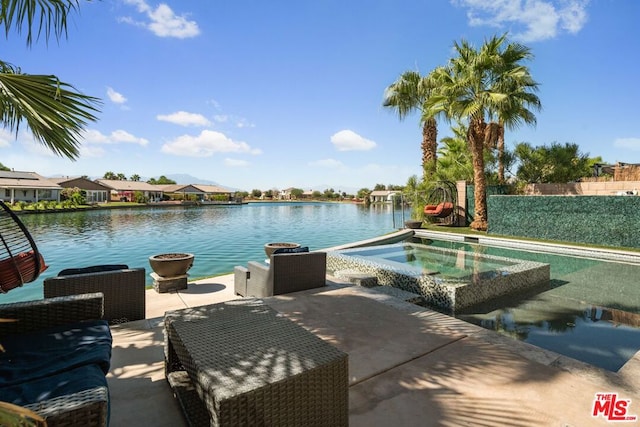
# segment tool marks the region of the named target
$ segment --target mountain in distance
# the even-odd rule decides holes
[[[195,184],[216,185],[222,185],[218,183],[210,180],[201,179],[188,174],[172,174],[168,175],[163,175],[167,178],[176,182],[176,184]],[[154,178],[158,179],[160,176]]]

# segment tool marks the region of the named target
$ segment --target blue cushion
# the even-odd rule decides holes
[[[302,253],[309,252],[309,247],[299,247],[295,248],[281,248],[277,249],[273,252],[274,256],[276,254],[297,253]]]
[[[101,368],[96,364],[88,364],[79,366],[71,370],[5,387],[0,388],[0,400],[22,406],[39,402],[53,398],[90,389],[100,386],[107,387],[107,379]]]
[[[81,268],[71,268],[62,270],[58,273],[58,277],[63,276],[81,274],[93,273],[98,272],[113,271],[117,270],[128,269],[128,266],[123,264],[115,264],[113,265],[100,265],[92,266]]]
[[[49,376],[61,372],[67,371],[83,365],[96,364],[105,376],[108,371],[111,357],[112,338],[107,321],[102,320],[94,320],[70,325],[64,325],[38,332],[14,335],[7,335],[0,337],[0,342],[6,350],[0,353],[0,387],[8,386]]]

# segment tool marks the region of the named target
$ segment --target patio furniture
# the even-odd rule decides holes
[[[62,426],[108,426],[109,397],[106,376],[109,369],[112,340],[108,325],[100,320],[103,310],[103,298],[101,294],[86,294],[25,302],[0,304],[0,319],[16,319],[16,322],[0,322],[0,342],[5,349],[0,355],[0,400],[21,406],[36,413],[45,419],[49,427]]]
[[[348,355],[344,353],[280,314],[258,299],[248,298],[194,308],[170,311],[165,314],[165,373],[191,425],[232,426],[244,425],[287,426],[348,426]]]
[[[145,268],[128,268],[124,268],[113,270],[111,266],[104,266],[103,271],[99,271],[101,266],[95,266],[70,270],[72,274],[48,278],[44,279],[44,297],[49,298],[61,296],[100,292],[104,295],[104,319],[112,323],[121,323],[145,318],[145,279]]]
[[[264,297],[289,293],[326,286],[326,252],[303,252],[301,253],[284,253],[271,255],[269,264],[252,261],[248,263],[248,268],[237,265],[234,269],[234,289],[236,294],[243,296]]]

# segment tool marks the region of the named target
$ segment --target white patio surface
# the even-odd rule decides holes
[[[640,415],[640,352],[617,373],[607,372],[568,358],[515,340],[453,318],[369,289],[346,285],[329,277],[325,288],[263,299],[269,305],[349,355],[349,421],[352,426],[575,426],[610,425],[603,417],[591,417],[596,393],[617,392],[620,399],[630,399],[628,415]],[[173,427],[187,424],[164,376],[162,319],[165,311],[216,303],[238,298],[233,292],[233,274],[192,282],[185,291],[161,294],[149,289],[146,295],[146,319],[111,327],[114,339],[111,371],[108,376],[111,400],[111,426],[151,425]]]

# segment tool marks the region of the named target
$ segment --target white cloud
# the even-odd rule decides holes
[[[164,121],[183,126],[208,126],[212,123],[201,114],[185,112],[186,111],[179,111],[174,113],[166,115],[157,115],[156,118],[161,121]]]
[[[79,148],[80,158],[98,158],[103,157],[107,152],[100,146],[85,144]]]
[[[343,163],[337,160],[333,159],[324,159],[315,161],[309,163],[310,166],[331,169],[341,169],[345,167]]]
[[[377,144],[373,141],[367,139],[350,130],[342,130],[331,136],[331,141],[338,151],[365,151],[373,149]]]
[[[580,31],[587,22],[587,15],[586,8],[590,0],[450,0],[454,5],[469,9],[467,15],[469,20],[469,24],[473,26],[488,26],[498,28],[504,28],[509,30],[512,38],[526,42],[538,41],[556,37],[561,30],[574,34]]]
[[[31,132],[21,132],[20,143],[25,147],[26,151],[37,156],[45,157],[49,157],[53,158],[57,156],[52,150],[48,148],[43,144],[36,140]]]
[[[167,4],[161,3],[154,9],[143,0],[123,0],[128,4],[136,6],[138,12],[146,15],[148,22],[137,21],[130,17],[122,17],[119,21],[143,27],[149,30],[159,37],[164,37],[187,38],[194,37],[200,34],[200,30],[196,21],[190,20],[184,15],[176,15],[173,11]]]
[[[207,104],[212,105],[215,109],[220,110],[221,108],[221,106],[219,102],[214,99],[209,99],[211,100],[207,101]]]
[[[10,147],[11,145],[11,141],[15,140],[15,134],[11,132],[6,129],[0,129],[0,148]]]
[[[617,138],[614,142],[614,147],[636,151],[640,151],[640,138]]]
[[[117,92],[112,88],[111,87],[107,87],[107,95],[109,99],[113,102],[117,104],[124,104],[127,100],[128,99],[121,94]]]
[[[114,131],[109,135],[105,135],[96,130],[91,129],[84,132],[84,142],[91,144],[106,144],[129,143],[137,144],[143,146],[148,145],[149,140],[137,137],[123,130],[118,130]]]
[[[236,153],[261,154],[261,150],[250,147],[247,143],[234,141],[218,131],[204,130],[198,136],[184,135],[179,137],[163,145],[161,151],[165,153],[181,156],[200,157],[208,157],[218,153],[227,153],[231,152]]]
[[[223,114],[218,114],[213,117],[216,122],[221,123],[230,123],[238,128],[253,128],[256,126],[248,120],[244,118],[236,116]]]
[[[227,166],[232,167],[245,167],[249,166],[250,163],[248,161],[244,160],[237,159],[225,158],[223,163]]]
[[[242,118],[237,118],[235,123],[237,128],[254,128],[255,126],[254,124],[250,122],[246,119]]]

